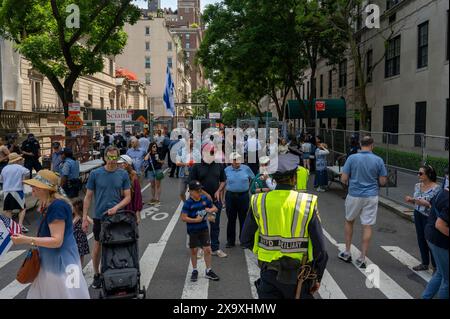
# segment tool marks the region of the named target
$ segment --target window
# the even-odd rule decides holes
[[[190,39],[190,34],[186,34],[185,38],[186,36],[186,41],[189,41]]]
[[[169,68],[172,68],[173,65],[173,61],[172,57],[169,57],[168,56],[167,61]]]
[[[168,51],[172,51],[172,42],[169,42],[167,43],[168,47]]]
[[[386,10],[388,10],[395,6],[396,5],[401,1],[399,0],[387,0],[386,3]]]
[[[332,78],[332,72],[334,71],[330,70],[329,69],[328,80],[328,95],[332,95],[332,88],[333,90],[332,83],[333,79]]]
[[[428,21],[423,23],[418,26],[418,61],[417,68],[422,68],[427,66],[428,64]]]
[[[185,13],[189,13],[189,8],[185,8]]]
[[[396,13],[394,13],[390,15],[389,18],[389,24],[394,24],[392,23],[396,22]]]
[[[93,95],[92,94],[88,94],[88,99],[90,102],[91,106],[93,106]]]
[[[110,99],[110,109],[114,109],[114,99]]]
[[[400,61],[401,43],[401,39],[400,35],[393,39],[389,40],[385,59],[385,76],[386,78],[394,76],[400,74]]]
[[[391,106],[384,106],[383,113],[383,132],[387,132],[391,133],[398,134],[399,124],[399,105],[393,105]],[[398,135],[391,135],[383,134],[383,143],[398,144]]]
[[[188,41],[186,44],[186,49],[190,49],[190,44]]]
[[[145,35],[148,36],[150,35],[150,27],[146,26],[145,29]]]
[[[373,69],[372,71],[373,65],[373,50],[369,50],[367,53],[366,60],[366,70],[367,82],[370,83],[372,82],[372,75]]]
[[[146,51],[150,51],[150,42],[145,42],[145,49]]]
[[[150,69],[151,67],[151,61],[150,57],[145,57],[145,67],[146,69]]]
[[[33,108],[40,108],[41,106],[41,98],[42,82],[38,81],[32,81],[32,104]]]
[[[104,109],[104,98],[102,97],[100,97],[100,103],[101,109]]]
[[[414,146],[417,147],[421,147],[422,145],[421,135],[417,135],[420,134],[425,134],[426,132],[426,109],[427,103],[425,102],[418,102],[416,103],[415,124],[415,133],[416,133],[415,137]]]
[[[319,89],[320,93],[320,97],[323,97],[323,74],[321,74],[320,77]]]
[[[190,52],[186,52],[186,56],[188,60],[190,57]]]
[[[347,84],[347,61],[346,59],[340,63],[339,66],[339,88],[345,87]]]
[[[147,85],[151,85],[151,73],[146,73],[145,76],[145,84]]]

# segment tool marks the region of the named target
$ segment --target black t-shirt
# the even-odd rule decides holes
[[[202,185],[205,191],[213,198],[215,194],[219,188],[221,182],[225,182],[225,177],[224,168],[222,164],[213,162],[212,164],[202,163],[204,162],[194,165],[190,174],[190,181],[195,180],[199,181]]]
[[[435,224],[438,217],[444,220],[448,224],[449,219],[449,215],[448,211],[449,207],[449,192],[443,189],[432,201],[432,206],[430,214],[428,218],[427,224],[425,228],[425,236],[426,240],[439,247],[445,249],[449,250],[449,237],[445,235],[435,228]]]
[[[39,157],[38,153],[39,155],[40,146],[38,140],[34,139],[30,140],[26,139],[22,144],[22,148],[21,146],[22,151],[34,153],[34,156],[24,155],[22,156],[26,159],[38,159]]]

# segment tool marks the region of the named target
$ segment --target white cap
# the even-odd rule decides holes
[[[132,165],[133,162],[130,156],[126,155],[121,155],[119,160],[118,161],[119,164],[126,163],[129,165]]]
[[[260,158],[259,159],[259,163],[264,165],[265,164],[269,163],[270,162],[270,158],[268,156],[264,156]]]
[[[229,159],[230,157],[230,161],[237,160],[239,160],[243,157],[236,152],[232,152],[234,153],[231,153]]]

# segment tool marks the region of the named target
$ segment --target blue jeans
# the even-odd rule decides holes
[[[211,249],[213,252],[219,250],[220,242],[219,243],[220,225],[220,217],[222,208],[222,204],[219,200],[213,203],[217,208],[218,210],[216,214],[216,218],[214,223],[210,223],[210,231],[211,245]]]
[[[434,274],[422,295],[422,299],[432,299],[437,292],[439,299],[449,299],[449,251],[445,249],[439,247],[427,241],[429,247],[431,250],[435,259],[437,268]]]
[[[414,213],[414,220],[416,231],[419,248],[423,266],[424,265],[429,266],[430,262],[430,256],[431,258],[431,263],[435,269],[436,265],[432,253],[429,247],[425,238],[425,227],[427,223],[428,217],[415,210]]]
[[[316,170],[315,174],[314,187],[317,188],[320,186],[320,187],[324,187],[328,186],[328,173],[326,169],[324,170]]]

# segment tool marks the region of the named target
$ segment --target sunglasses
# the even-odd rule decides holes
[[[118,160],[119,158],[119,156],[106,156],[106,159],[112,161]]]

